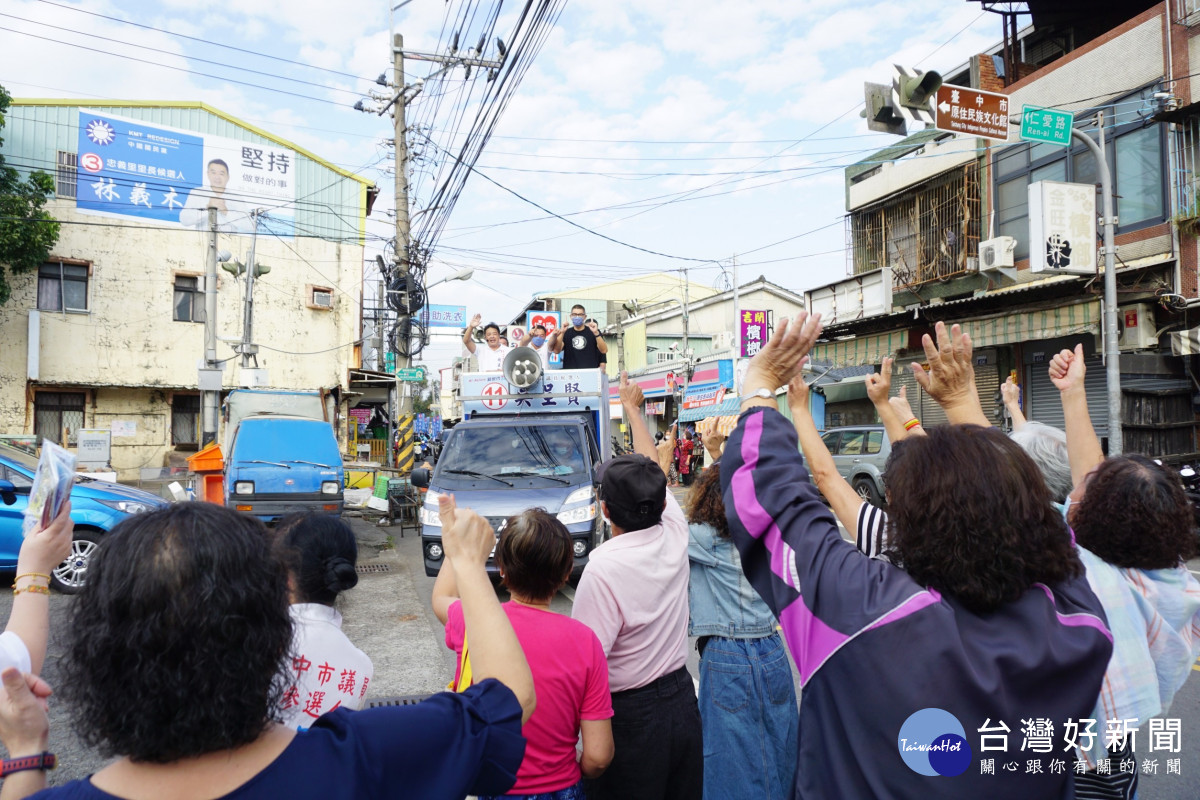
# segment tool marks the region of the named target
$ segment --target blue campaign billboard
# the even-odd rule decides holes
[[[295,152],[283,147],[184,131],[81,108],[79,114],[77,209],[84,213],[135,218],[200,230],[208,229],[208,208],[216,209],[218,228],[224,233],[247,234],[252,232],[251,212],[257,208],[266,212],[258,229],[286,236],[294,236]]]

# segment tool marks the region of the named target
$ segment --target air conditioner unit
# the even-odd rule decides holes
[[[1119,349],[1123,351],[1145,350],[1157,348],[1158,344],[1153,308],[1150,303],[1138,303],[1118,307],[1117,319],[1119,332],[1118,341]]]
[[[312,294],[312,301],[313,305],[323,308],[332,308],[333,304],[333,292],[321,290],[314,290]]]
[[[1004,267],[1014,267],[1013,255],[1016,241],[1012,236],[1001,236],[980,242],[979,247],[979,270],[983,272],[994,271]]]

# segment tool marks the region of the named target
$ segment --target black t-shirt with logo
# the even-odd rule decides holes
[[[563,334],[563,369],[587,369],[598,368],[605,356],[599,351],[595,335],[587,326],[578,331],[573,327],[567,327]]]

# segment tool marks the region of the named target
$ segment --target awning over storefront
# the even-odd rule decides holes
[[[735,397],[725,398],[720,404],[683,410],[678,419],[682,422],[695,421],[712,417],[738,415],[741,398]]]
[[[878,364],[885,356],[894,356],[897,350],[908,346],[908,330],[900,330],[877,335],[859,336],[849,339],[816,345],[812,352],[813,362],[826,363],[831,362],[837,366],[850,366]]]
[[[1199,327],[1180,332],[1174,332],[1170,334],[1170,338],[1173,356],[1181,356],[1200,355],[1200,327]]]
[[[1071,305],[1037,311],[1018,313],[981,320],[968,320],[960,323],[964,332],[969,334],[975,348],[987,347],[1029,341],[1052,339],[1084,333],[1094,333],[1099,331],[1102,319],[1101,302],[1097,299]]]

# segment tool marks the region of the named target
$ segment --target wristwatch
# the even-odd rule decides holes
[[[5,777],[16,772],[30,770],[53,770],[56,766],[56,755],[45,751],[37,755],[14,758],[7,758],[0,760],[0,777]]]
[[[774,400],[776,396],[774,391],[764,387],[759,389],[752,393],[742,398],[741,402],[743,405],[748,401],[752,399]]]

